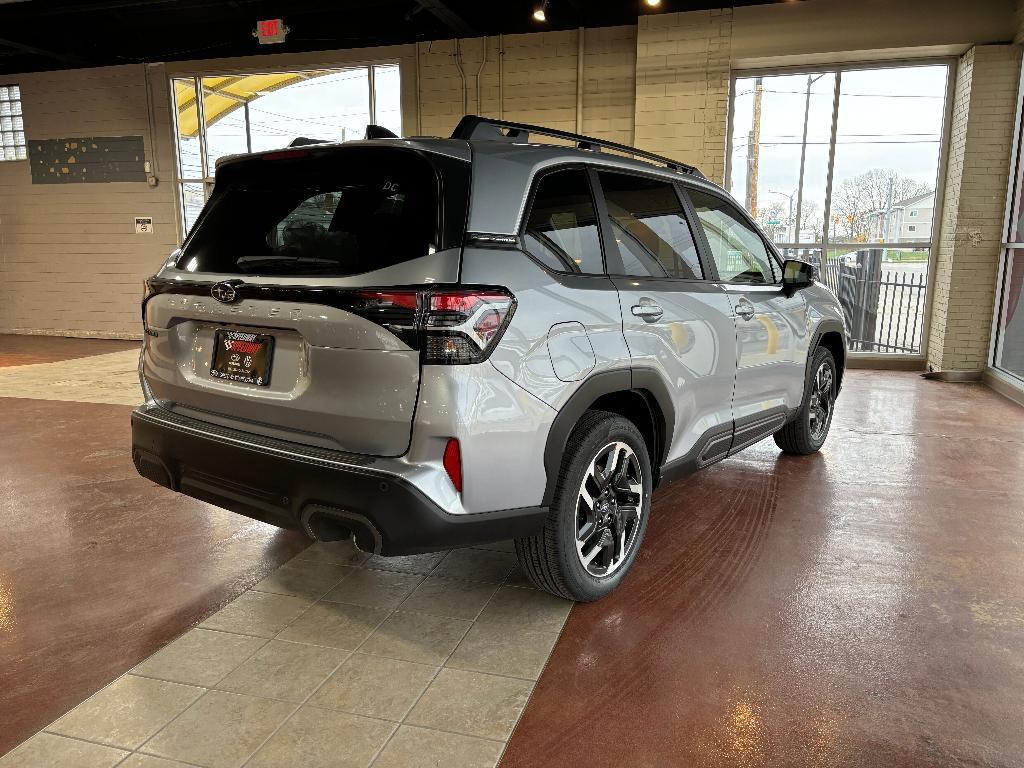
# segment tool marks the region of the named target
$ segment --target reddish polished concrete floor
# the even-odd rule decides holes
[[[35,364],[39,363],[54,362],[131,349],[138,349],[141,342],[126,340],[85,339],[43,336],[39,335],[12,335],[0,334],[0,367]]]
[[[640,561],[620,589],[604,602],[576,606],[502,760],[502,766],[851,766],[1020,766],[1024,760],[1024,410],[981,386],[926,382],[911,373],[850,372],[826,449],[807,458],[782,457],[769,439],[733,459],[658,491]]]
[[[851,371],[829,442],[820,456],[781,457],[770,440],[657,494],[647,540],[635,570],[616,594],[597,604],[576,606],[504,757],[503,766],[603,766],[1020,765],[1024,749],[1024,549],[1024,411],[981,386],[925,382],[915,375]],[[164,491],[136,477],[127,453],[129,407],[0,398],[0,609],[0,754],[214,611],[304,545],[306,541]],[[38,363],[115,350],[106,345],[49,342],[33,349]],[[0,336],[0,365],[16,353]]]
[[[308,544],[305,539],[174,494],[138,477],[130,459],[129,407],[0,398],[0,593],[0,755],[241,593]],[[39,363],[116,350],[109,344],[47,344],[51,356]],[[3,336],[0,360],[18,354]]]

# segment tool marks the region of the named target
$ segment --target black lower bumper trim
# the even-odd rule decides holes
[[[387,555],[412,554],[506,540],[537,533],[543,526],[547,510],[535,507],[454,516],[444,511],[411,484],[394,474],[373,470],[371,460],[360,466],[330,462],[321,452],[311,457],[287,450],[284,443],[269,449],[265,439],[247,445],[244,432],[209,434],[183,425],[181,417],[162,418],[159,406],[142,406],[132,414],[133,459],[140,474],[160,485],[229,510],[285,528],[302,529],[319,538],[332,539],[354,535],[361,549]]]

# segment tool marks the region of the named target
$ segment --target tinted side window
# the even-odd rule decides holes
[[[703,275],[694,238],[674,186],[669,183],[636,176],[607,172],[598,172],[613,230],[623,263],[625,274],[639,276],[672,277],[688,279],[702,279]]]
[[[699,190],[689,189],[688,193],[703,227],[721,280],[728,282],[751,284],[770,284],[778,281],[778,265],[769,253],[763,240],[746,222],[734,206],[722,199]]]
[[[595,209],[586,172],[581,169],[566,169],[544,175],[538,185],[524,235],[525,248],[530,254],[552,269],[602,275],[604,270]]]

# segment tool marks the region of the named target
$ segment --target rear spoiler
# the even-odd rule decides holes
[[[367,140],[374,139],[401,138],[388,129],[378,125],[372,124],[367,124],[364,137]],[[292,140],[288,146],[290,148],[329,143],[336,143],[332,140],[303,137],[299,136]]]

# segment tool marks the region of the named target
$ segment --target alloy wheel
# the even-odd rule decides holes
[[[610,575],[623,564],[635,545],[643,511],[643,477],[640,463],[633,449],[623,441],[608,444],[599,450],[591,462],[581,484],[576,509],[576,546],[580,562],[591,575],[600,578]]]
[[[816,442],[823,439],[828,429],[834,405],[833,371],[831,365],[827,362],[823,362],[818,368],[815,374],[809,402],[809,425],[811,438]]]

